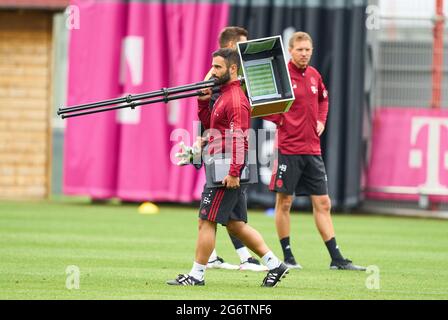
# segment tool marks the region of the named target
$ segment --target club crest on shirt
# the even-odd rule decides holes
[[[313,76],[312,78],[311,76],[310,81],[313,86],[317,86],[317,81]]]
[[[279,179],[276,181],[276,185],[278,188],[282,188],[284,183],[283,184],[283,180]]]

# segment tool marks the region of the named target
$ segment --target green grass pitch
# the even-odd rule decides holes
[[[297,259],[305,269],[298,271],[294,270],[275,288],[261,288],[260,284],[265,274],[245,271],[207,270],[205,287],[173,287],[166,285],[165,281],[190,270],[193,261],[197,232],[197,208],[177,206],[163,206],[158,215],[139,215],[136,205],[91,205],[88,200],[63,198],[48,202],[0,202],[0,299],[171,299],[175,300],[206,299],[295,299],[448,299],[448,221],[427,220],[360,215],[333,215],[339,245],[343,254],[362,265],[379,267],[379,289],[367,289],[366,282],[372,274],[364,272],[330,271],[328,254],[317,231],[311,214],[292,214],[292,247]],[[249,223],[259,231],[273,251],[282,258],[275,230],[274,219],[260,211],[249,210]],[[218,227],[217,244],[218,254],[236,265],[239,260],[223,227]],[[66,288],[66,268],[73,265],[80,269],[80,288],[70,290]]]

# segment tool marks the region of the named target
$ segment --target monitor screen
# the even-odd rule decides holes
[[[278,92],[277,86],[273,72],[272,61],[271,59],[260,59],[258,60],[253,60],[245,62],[246,80],[251,98],[254,101],[266,99],[277,98],[282,97]]]

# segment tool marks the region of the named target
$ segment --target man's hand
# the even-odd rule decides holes
[[[206,146],[207,142],[207,138],[199,136],[196,139],[195,143],[193,144],[193,148],[197,148],[200,153],[202,149]]]
[[[319,137],[321,136],[325,129],[325,127],[323,123],[319,121],[317,121],[317,133]]]
[[[212,89],[210,88],[207,88],[200,90],[203,94],[204,95],[198,96],[198,100],[203,101],[207,101],[211,99],[212,93]]]
[[[228,175],[223,179],[222,184],[228,189],[236,189],[240,187],[240,179],[241,178]]]
[[[199,144],[197,140],[193,146],[193,147],[186,146],[183,141],[179,143],[180,150],[181,148],[180,152],[175,154],[175,157],[179,159],[177,165],[180,166],[188,165],[193,163],[193,159],[200,154],[201,150],[200,145],[200,141]]]

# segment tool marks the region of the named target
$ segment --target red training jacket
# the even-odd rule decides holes
[[[233,81],[221,86],[221,94],[210,111],[209,100],[204,101],[198,100],[198,116],[205,130],[209,129],[209,147],[208,151],[210,155],[221,153],[232,153],[232,162],[230,168],[229,175],[239,177],[244,164],[244,158],[245,154],[248,149],[248,130],[250,127],[250,107],[249,102],[242,89],[239,81]]]
[[[317,134],[317,120],[321,121],[325,125],[327,119],[328,109],[328,93],[322,80],[322,77],[316,69],[310,66],[305,69],[300,69],[290,60],[288,67],[295,96],[295,100],[287,113],[280,114],[263,117],[263,119],[271,121],[277,125],[278,132],[278,147],[281,154],[296,155],[321,155],[320,137]]]

